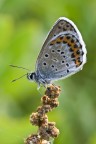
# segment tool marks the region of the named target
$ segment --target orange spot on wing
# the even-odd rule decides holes
[[[52,40],[54,41],[51,41],[50,45],[54,45],[56,42],[56,40]]]
[[[78,67],[83,63],[77,59],[76,58],[75,64],[76,62],[76,67]]]

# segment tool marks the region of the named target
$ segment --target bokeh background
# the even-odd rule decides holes
[[[25,70],[13,68],[9,67],[9,64],[25,67],[34,71],[35,67],[35,63],[40,50],[48,32],[54,23],[58,18],[62,16],[66,17],[70,19],[75,23],[82,34],[88,51],[87,58],[87,62],[85,65],[83,70],[76,74],[64,80],[59,81],[54,84],[60,85],[62,90],[61,94],[59,98],[60,106],[48,114],[49,118],[49,121],[55,121],[57,127],[60,131],[59,137],[55,139],[54,144],[96,144],[96,0],[57,0],[39,0],[41,1],[33,0],[0,0],[0,143],[5,144],[23,144],[23,141],[28,135],[37,131],[37,127],[32,126],[29,121],[29,117],[31,113],[35,111],[40,104],[41,94],[42,96],[44,92],[44,88],[41,88],[38,92],[37,88],[37,84],[29,82],[25,77],[11,84],[11,80],[20,76],[26,73]]]

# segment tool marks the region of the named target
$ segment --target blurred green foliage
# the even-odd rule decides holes
[[[59,99],[61,105],[56,109],[48,114],[50,122],[56,120],[56,124],[60,131],[59,137],[55,140],[54,144],[96,144],[96,50],[95,46],[96,38],[96,0],[77,0],[79,1],[73,0],[45,0],[39,0],[41,1],[33,0],[0,0],[0,143],[5,144],[23,144],[23,139],[27,137],[28,135],[37,131],[36,127],[30,125],[29,120],[29,116],[40,104],[40,99],[44,92],[44,88],[41,88],[38,92],[36,83],[31,83],[25,78],[23,78],[14,83],[10,83],[11,80],[22,75],[26,73],[26,70],[16,69],[9,68],[9,64],[15,64],[13,65],[23,66],[34,71],[35,65],[36,60],[45,38],[48,32],[54,23],[59,17],[63,16],[67,17],[73,21],[77,26],[81,32],[87,48],[88,53],[87,56],[87,62],[83,70],[71,77],[60,81],[56,82],[56,84],[61,86],[62,92]]]

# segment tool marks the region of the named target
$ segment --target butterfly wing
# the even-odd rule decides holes
[[[62,78],[68,77],[68,76],[73,74],[80,70],[85,62],[86,62],[86,50],[85,45],[82,39],[82,37],[79,31],[73,22],[68,19],[63,17],[64,18],[59,18],[59,19],[55,24],[52,29],[49,33],[47,38],[44,43],[40,53],[37,60],[36,67],[36,72],[40,74],[38,75],[41,75],[43,79],[51,81],[52,80],[56,80]]]

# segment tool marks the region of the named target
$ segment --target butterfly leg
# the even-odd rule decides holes
[[[38,83],[37,91],[38,90],[40,89],[40,83]]]

